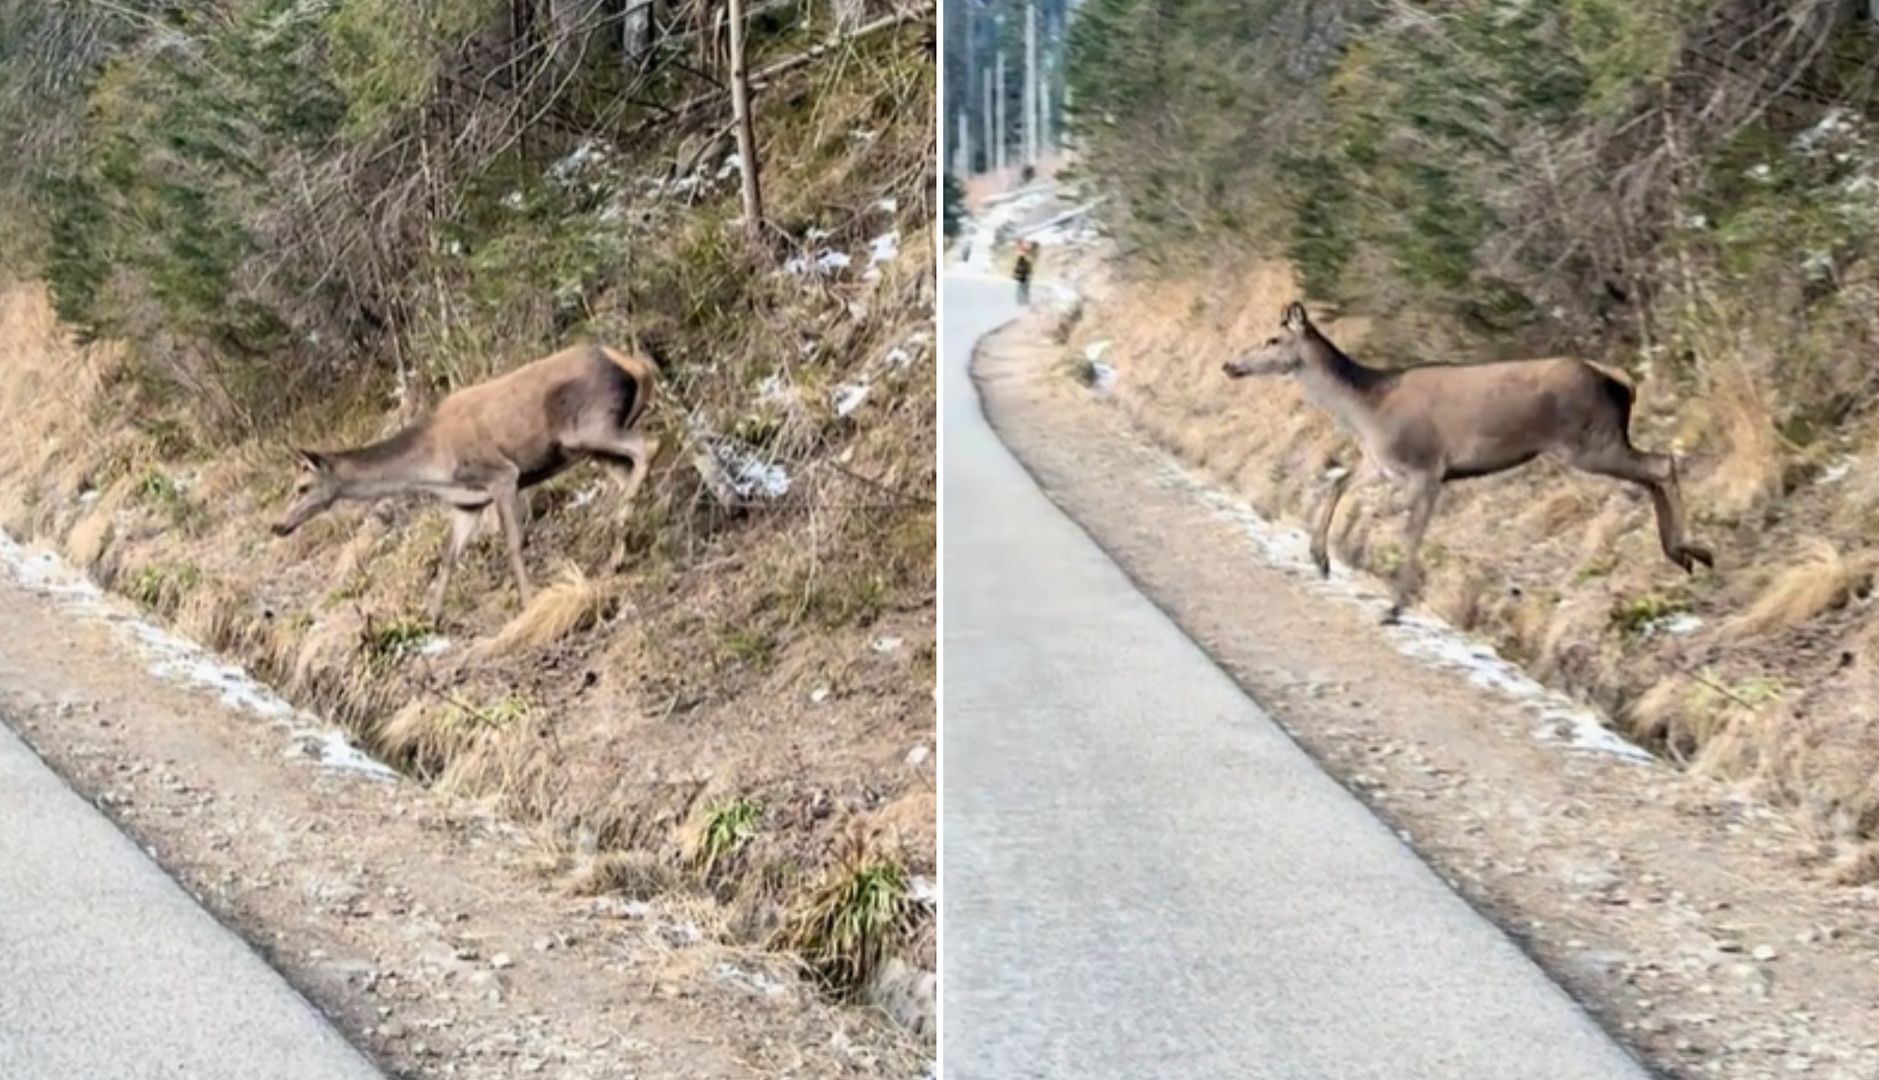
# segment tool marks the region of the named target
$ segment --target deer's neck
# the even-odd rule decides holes
[[[335,455],[335,462],[344,497],[363,500],[375,499],[412,493],[448,480],[447,472],[428,434],[428,425],[421,422],[380,441]]]
[[[1393,380],[1391,373],[1368,367],[1352,359],[1327,340],[1315,335],[1310,343],[1301,375],[1307,396],[1316,404],[1327,411],[1346,429],[1361,436],[1369,429],[1383,395]]]

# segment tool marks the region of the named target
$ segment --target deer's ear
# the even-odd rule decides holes
[[[1302,303],[1292,302],[1283,310],[1281,324],[1283,328],[1293,332],[1299,332],[1309,325],[1309,319]]]
[[[330,462],[325,455],[317,451],[296,448],[295,452],[300,459],[304,467],[316,472],[322,472],[328,469]]]

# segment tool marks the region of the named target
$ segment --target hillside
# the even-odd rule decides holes
[[[747,242],[728,97],[725,8],[578,0],[506,5],[484,0],[221,0],[208,4],[47,5],[0,1],[0,137],[19,151],[0,164],[0,401],[11,436],[0,450],[0,528],[52,549],[329,719],[409,778],[527,828],[547,888],[585,895],[683,898],[709,912],[697,922],[729,946],[787,953],[832,997],[881,1003],[919,1038],[930,1038],[935,894],[934,725],[933,9],[759,4],[748,33],[764,229]],[[296,448],[343,449],[391,434],[449,392],[586,338],[652,356],[663,373],[646,423],[665,448],[630,513],[597,467],[584,465],[528,492],[527,558],[540,592],[522,611],[491,521],[465,556],[438,626],[421,615],[446,528],[440,507],[412,502],[336,510],[282,541],[266,528],[291,499]]]
[[[1449,488],[1429,536],[1425,607],[1490,640],[1547,680],[1601,706],[1630,737],[1661,756],[1794,809],[1810,838],[1799,862],[1855,884],[1879,874],[1879,667],[1870,599],[1879,490],[1868,476],[1879,428],[1870,393],[1879,311],[1874,284],[1875,36],[1862,5],[1478,0],[1421,6],[1263,2],[1248,10],[1205,1],[1092,0],[1070,26],[1073,165],[1059,176],[1105,201],[1106,265],[1084,283],[1088,306],[1070,341],[1072,359],[1102,342],[1120,406],[1160,443],[1248,496],[1265,514],[1304,519],[1334,466],[1354,464],[1354,448],[1283,383],[1227,384],[1220,363],[1275,332],[1281,305],[1302,296],[1344,348],[1374,364],[1576,355],[1625,369],[1640,385],[1634,441],[1679,454],[1694,531],[1718,551],[1717,572],[1686,576],[1657,554],[1648,503],[1620,486],[1546,465]],[[1396,565],[1401,522],[1377,489],[1339,520],[1333,556],[1377,572]]]

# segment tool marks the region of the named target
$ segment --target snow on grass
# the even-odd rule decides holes
[[[1610,730],[1596,711],[1542,685],[1487,643],[1472,638],[1437,617],[1410,611],[1395,625],[1383,627],[1386,639],[1402,654],[1463,676],[1471,683],[1522,706],[1535,721],[1532,736],[1539,741],[1639,762],[1653,762],[1652,755]],[[1206,483],[1164,453],[1157,451],[1164,463],[1164,484],[1191,493],[1219,519],[1237,525],[1262,561],[1305,581],[1308,587],[1339,602],[1359,607],[1380,619],[1391,603],[1387,589],[1379,582],[1334,563],[1329,580],[1320,577],[1310,556],[1310,540],[1307,531],[1271,522],[1247,504]]]
[[[24,547],[0,530],[0,575],[25,591],[48,598],[65,613],[79,619],[110,624],[133,646],[151,673],[166,681],[213,692],[223,707],[259,717],[286,731],[291,746],[287,753],[309,756],[326,768],[382,780],[397,779],[396,771],[353,747],[343,733],[312,714],[295,708],[238,665],[227,663],[196,644],[148,621],[122,602],[109,597],[80,572],[52,553]]]

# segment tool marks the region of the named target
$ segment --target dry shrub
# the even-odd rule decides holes
[[[1848,886],[1859,886],[1879,882],[1879,839],[1846,848],[1835,861],[1832,872],[1832,877],[1836,884]]]
[[[617,589],[611,584],[591,578],[570,562],[564,565],[556,581],[538,590],[528,606],[508,622],[496,636],[477,645],[471,655],[480,660],[509,655],[522,650],[540,648],[592,627],[607,618],[618,601]]]
[[[63,546],[67,557],[80,568],[87,571],[97,571],[115,534],[115,520],[135,486],[129,476],[121,478],[105,490],[68,533]]]
[[[615,850],[596,853],[583,859],[565,879],[564,886],[571,894],[578,896],[618,895],[630,900],[647,900],[668,893],[678,885],[680,878],[666,862],[653,852],[642,850]]]
[[[1703,504],[1714,514],[1726,520],[1739,519],[1780,491],[1782,467],[1781,443],[1763,394],[1753,377],[1740,366],[1731,364],[1717,380],[1712,397],[1713,412],[1723,443],[1723,453],[1698,491]]]
[[[1842,603],[1871,576],[1871,559],[1865,556],[1844,559],[1832,542],[1822,538],[1810,538],[1802,543],[1798,560],[1777,572],[1746,610],[1724,623],[1723,635],[1737,640],[1774,633],[1797,626]]]
[[[861,993],[882,969],[885,960],[916,932],[920,916],[903,863],[883,847],[876,835],[853,829],[836,859],[793,911],[779,935],[778,945],[805,958],[816,976],[831,990],[850,996]]]

